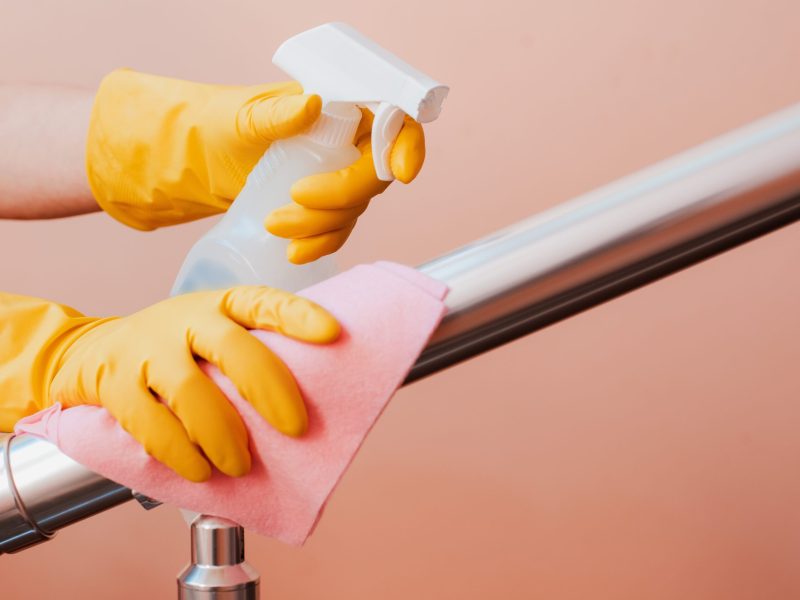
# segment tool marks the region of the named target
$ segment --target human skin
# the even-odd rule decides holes
[[[86,136],[94,95],[90,90],[48,85],[0,84],[0,218],[13,219],[33,219],[56,218],[88,213],[100,210],[91,193],[86,176],[85,161]]]

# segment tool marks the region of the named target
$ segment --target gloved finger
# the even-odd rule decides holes
[[[251,403],[260,415],[277,430],[287,435],[294,436],[302,435],[307,429],[308,419],[303,399],[292,374],[279,358],[261,342],[244,329],[228,321],[225,327],[205,328],[195,334],[192,346],[194,352],[217,366],[234,384],[242,396]]]
[[[321,98],[317,95],[291,94],[290,95],[268,96],[256,99],[248,105],[247,110],[240,111],[238,119],[239,130],[245,133],[248,139],[256,143],[266,143],[294,136],[308,129],[320,115],[322,106]]]
[[[425,143],[422,125],[410,117],[406,116],[402,127],[396,139],[390,154],[390,167],[395,178],[404,183],[409,183],[420,173],[425,157]]]
[[[332,253],[336,251],[345,243],[356,224],[355,219],[347,226],[341,229],[306,238],[292,240],[287,249],[287,257],[289,261],[295,264],[304,264],[315,260],[321,257]]]
[[[354,144],[359,146],[364,142],[369,140],[371,136],[371,131],[374,120],[374,113],[366,107],[359,107],[362,113],[362,117],[358,125],[354,138]]]
[[[221,391],[199,368],[191,355],[187,353],[186,360],[177,368],[174,363],[168,366],[153,361],[148,371],[148,386],[159,394],[183,425],[190,439],[200,447],[211,462],[224,474],[234,477],[242,476],[249,472],[251,465],[251,458],[248,447],[248,434],[238,413]]]
[[[143,382],[128,385],[115,386],[112,393],[106,394],[102,403],[123,429],[139,442],[148,454],[186,479],[195,482],[207,481],[211,475],[211,467],[192,441],[181,423],[168,407],[156,400]]]
[[[238,286],[225,291],[220,304],[223,312],[240,325],[249,329],[264,329],[271,330],[302,341],[314,343],[330,343],[340,335],[340,326],[334,317],[322,307],[309,300],[281,290],[264,286]]]
[[[350,208],[326,210],[310,209],[295,203],[290,203],[275,210],[266,217],[264,225],[266,229],[274,235],[285,238],[304,238],[338,230],[352,223],[366,210],[368,203]]]
[[[291,186],[291,197],[297,203],[311,209],[338,209],[349,208],[365,204],[372,198],[385,190],[390,183],[378,180],[373,163],[371,144],[365,142],[361,148],[362,154],[353,164],[338,171],[313,175],[300,179]]]

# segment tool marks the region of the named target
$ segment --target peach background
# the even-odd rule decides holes
[[[378,426],[335,496],[316,534],[303,550],[250,536],[248,558],[261,571],[267,598],[332,598],[777,599],[800,597],[800,383],[797,373],[800,229],[796,225],[402,391]],[[429,128],[429,163],[412,188],[396,185],[373,205],[341,257],[345,266],[382,257],[414,264],[790,103],[800,100],[800,5],[794,0],[609,0],[602,2],[491,0],[377,2],[333,1],[3,1],[0,5],[0,79],[94,85],[106,71],[124,65],[163,74],[217,82],[254,82],[282,77],[268,61],[275,46],[289,35],[327,20],[348,21],[453,87],[443,118]],[[211,222],[147,234],[126,230],[101,214],[58,222],[0,224],[1,288],[58,299],[97,315],[131,311],[165,295],[185,251]],[[167,598],[173,595],[173,579],[188,557],[187,533],[174,508],[146,513],[133,503],[62,532],[54,542],[0,561],[4,598]]]

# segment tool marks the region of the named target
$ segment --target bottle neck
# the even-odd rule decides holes
[[[353,139],[362,115],[360,110],[352,104],[333,102],[325,105],[320,116],[308,131],[303,135],[318,144],[329,147],[338,147],[353,144]]]
[[[353,139],[362,115],[361,111],[354,104],[340,103],[327,103],[320,116],[308,131],[298,137],[335,151],[353,144]],[[245,186],[227,212],[226,220],[231,222],[239,219],[240,215],[250,215],[256,206],[271,210],[278,207],[264,207],[264,199],[253,189],[261,189],[272,177],[284,170],[291,159],[287,154],[286,148],[280,143],[274,143],[258,162],[248,177]],[[257,225],[261,227],[260,220]]]

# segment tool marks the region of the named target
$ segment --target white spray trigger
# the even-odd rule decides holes
[[[376,174],[383,181],[393,181],[389,161],[391,150],[403,123],[404,114],[421,123],[429,123],[438,117],[449,89],[413,67],[348,25],[341,23],[328,23],[296,35],[284,42],[273,55],[273,63],[300,82],[305,92],[319,94],[324,103],[344,103],[369,107],[374,112],[374,120],[371,138]]]
[[[374,118],[371,135],[371,141],[374,165],[378,179],[385,181],[394,181],[394,176],[391,170],[390,161],[391,150],[403,124],[405,113],[400,109],[387,102],[382,102],[374,109]]]

